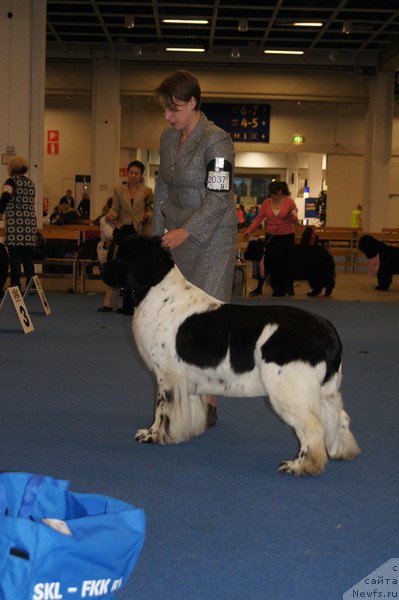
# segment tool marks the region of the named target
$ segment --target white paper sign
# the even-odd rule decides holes
[[[51,315],[51,309],[49,305],[39,277],[36,275],[31,278],[31,279],[25,292],[24,298],[28,295],[30,290],[34,285],[36,289],[43,308],[46,315]]]
[[[34,329],[30,316],[18,286],[8,287],[7,291],[12,300],[21,324],[25,334],[32,332]]]

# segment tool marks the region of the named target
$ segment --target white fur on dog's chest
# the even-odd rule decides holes
[[[176,332],[183,321],[189,316],[196,312],[204,312],[212,306],[216,308],[223,303],[209,296],[204,292],[184,279],[176,265],[167,275],[162,282],[152,288],[136,310],[133,319],[133,333],[139,350],[148,367],[153,371],[166,361],[177,361],[176,346]]]

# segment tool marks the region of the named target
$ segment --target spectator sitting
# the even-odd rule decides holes
[[[59,215],[57,219],[55,220],[55,224],[59,225],[63,225],[74,224],[80,223],[80,216],[78,212],[67,204],[63,203],[58,205],[58,209]]]
[[[67,189],[64,196],[60,199],[59,204],[67,204],[72,208],[76,207],[75,206],[74,198],[73,198],[72,194],[72,190],[68,189]]]
[[[82,194],[82,199],[77,208],[77,210],[79,214],[82,219],[89,219],[90,215],[90,200],[87,192],[86,192]]]
[[[254,206],[252,206],[246,214],[245,217],[245,224],[247,227],[251,225],[255,218],[257,213],[256,211],[256,207]]]
[[[58,205],[56,206],[55,206],[51,215],[50,216],[49,221],[50,219],[50,224],[57,224],[55,223],[59,220],[60,214]]]

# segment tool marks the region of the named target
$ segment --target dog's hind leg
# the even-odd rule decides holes
[[[170,374],[158,379],[158,390],[154,421],[149,429],[139,429],[136,433],[135,439],[140,442],[165,444],[180,443],[204,432],[206,428],[206,418],[207,410],[206,397],[188,394],[186,379],[185,380]]]
[[[265,374],[270,373],[264,380],[266,389],[272,406],[278,415],[289,425],[294,429],[300,444],[299,451],[293,460],[284,461],[279,467],[279,471],[298,475],[310,474],[315,475],[321,473],[325,468],[327,461],[327,456],[324,437],[324,429],[319,417],[320,407],[320,378],[317,367],[312,367],[303,363],[291,363],[282,367],[269,365]]]
[[[321,407],[320,418],[324,426],[326,447],[329,456],[334,459],[349,460],[353,459],[359,454],[360,449],[354,437],[349,428],[350,420],[348,415],[343,408],[342,398],[339,390],[341,378],[341,372],[339,372],[328,382],[321,387]]]

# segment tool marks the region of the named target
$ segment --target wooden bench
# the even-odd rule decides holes
[[[99,267],[100,263],[98,261],[90,259],[77,259],[77,272],[79,273],[80,287],[80,293],[86,293],[86,281],[88,277],[88,268],[92,268]],[[94,277],[97,279],[101,279],[100,273]]]
[[[334,258],[343,258],[344,272],[348,273],[355,270],[356,266],[357,246],[357,241],[360,234],[361,236],[361,230],[356,228],[346,227],[326,227],[315,230],[319,238],[319,243],[325,246]]]
[[[77,258],[46,258],[44,259],[34,259],[34,264],[41,265],[42,267],[51,266],[72,266],[72,287],[73,291],[77,291]],[[43,271],[39,275],[44,278],[54,278],[61,277],[63,278],[71,276],[69,273],[51,273],[47,272]]]

